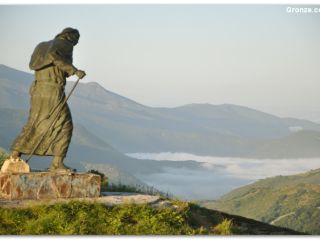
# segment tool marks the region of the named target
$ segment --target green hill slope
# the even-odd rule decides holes
[[[258,181],[254,183],[237,189],[225,195],[216,201],[203,201],[202,205],[212,209],[216,209],[230,213],[239,215],[280,226],[286,227],[300,231],[307,232],[313,234],[320,234],[320,168],[306,173],[288,176],[279,176]]]

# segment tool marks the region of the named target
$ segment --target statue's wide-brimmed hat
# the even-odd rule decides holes
[[[57,38],[58,38],[66,34],[71,33],[76,33],[79,37],[80,35],[80,34],[78,30],[70,27],[63,29],[63,31],[54,37]]]

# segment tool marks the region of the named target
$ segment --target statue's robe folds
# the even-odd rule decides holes
[[[11,146],[11,150],[15,150],[25,154],[30,154],[41,138],[44,133],[45,135],[38,148],[35,150],[34,155],[49,156],[58,156],[65,157],[71,140],[73,128],[71,113],[67,104],[61,105],[65,98],[65,92],[66,78],[74,74],[77,69],[72,64],[73,45],[65,39],[57,37],[50,41],[41,43],[36,47],[30,61],[30,68],[35,71],[35,78],[29,92],[31,97],[29,117],[27,122],[20,133]],[[57,113],[59,116],[53,126],[46,134],[45,133],[56,117]]]

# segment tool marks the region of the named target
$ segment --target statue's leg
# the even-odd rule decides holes
[[[11,156],[13,159],[17,159],[21,157],[21,153],[19,151],[13,150],[11,154]]]
[[[67,166],[63,163],[64,157],[58,156],[54,156],[53,161],[52,159],[51,167],[50,165],[49,171],[54,172],[73,172],[75,171],[71,168]]]

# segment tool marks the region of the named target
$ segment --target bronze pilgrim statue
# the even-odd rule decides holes
[[[65,28],[62,32],[56,35],[54,39],[37,45],[31,57],[29,68],[35,71],[35,78],[29,92],[31,96],[31,103],[28,120],[21,132],[15,140],[11,147],[12,152],[11,156],[15,159],[20,158],[21,154],[32,154],[42,156],[54,156],[49,171],[63,171],[72,172],[71,168],[67,167],[63,162],[66,156],[71,139],[73,128],[72,117],[68,105],[63,101],[66,99],[65,92],[66,78],[75,74],[80,80],[87,74],[83,71],[78,69],[72,64],[73,60],[73,48],[78,42],[80,35],[78,29],[69,28]],[[52,120],[55,119],[54,125],[47,131]],[[34,148],[39,143],[38,147]]]

